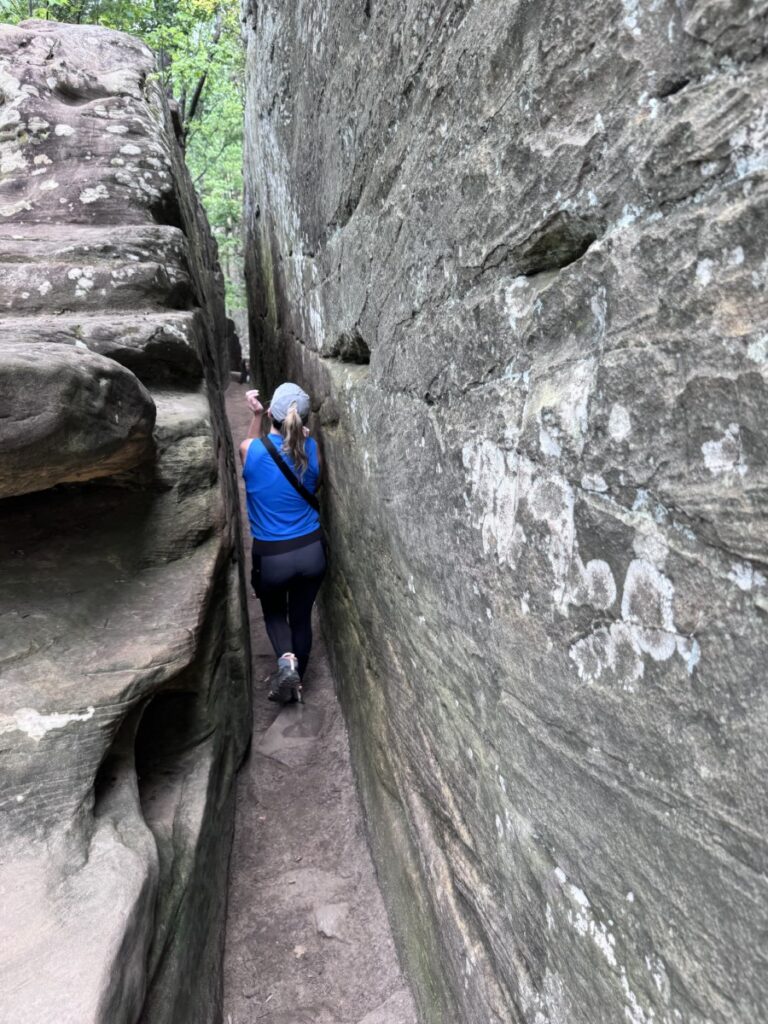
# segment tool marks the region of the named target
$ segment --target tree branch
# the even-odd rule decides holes
[[[189,125],[194,118],[197,112],[207,78],[207,68],[202,74],[196,86],[190,102],[189,109],[186,119],[184,135],[186,139],[189,129]],[[209,56],[212,60],[213,51],[218,43],[221,35],[222,27],[222,21],[221,10],[217,11],[209,54]]]
[[[205,165],[199,173],[192,181],[196,188],[202,180],[209,169],[222,155],[231,143],[231,139],[229,139],[223,143],[217,153],[207,159]]]

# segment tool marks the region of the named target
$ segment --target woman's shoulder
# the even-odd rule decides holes
[[[244,464],[246,459],[250,455],[254,458],[258,458],[260,451],[264,451],[264,445],[260,443],[260,439],[256,438],[246,438],[240,443],[239,450]]]

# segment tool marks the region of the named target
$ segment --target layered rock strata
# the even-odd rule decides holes
[[[758,2],[431,0],[264,2],[249,8],[248,213],[253,362],[265,384],[296,377],[312,392],[328,465],[327,509],[334,566],[324,605],[374,850],[392,917],[424,1021],[547,1024],[749,1024],[766,1016],[766,692],[768,591],[767,288],[768,181],[766,3]]]
[[[0,30],[0,496],[0,893],[1,1021],[35,1024],[206,1024],[220,1019],[220,972],[235,768],[243,756],[250,722],[234,469],[220,386],[227,376],[225,316],[216,253],[172,129],[150,51],[131,37],[99,29],[32,21]]]

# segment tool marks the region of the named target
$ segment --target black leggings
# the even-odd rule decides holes
[[[253,580],[260,579],[257,590],[261,603],[267,632],[277,658],[287,652],[293,652],[298,658],[299,674],[303,677],[308,663],[312,640],[311,612],[326,570],[326,561],[323,543],[318,540],[308,545],[281,554],[260,555],[253,552],[254,566]]]

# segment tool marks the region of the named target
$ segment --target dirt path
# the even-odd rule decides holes
[[[412,1000],[398,965],[383,905],[366,844],[361,814],[350,768],[346,735],[322,639],[317,629],[306,685],[306,705],[280,709],[268,702],[262,682],[275,663],[263,626],[260,609],[249,590],[255,692],[252,753],[239,775],[236,830],[231,862],[224,981],[224,1024],[417,1024]],[[232,383],[227,391],[227,408],[235,440],[245,436],[250,418],[243,397],[247,387]]]

